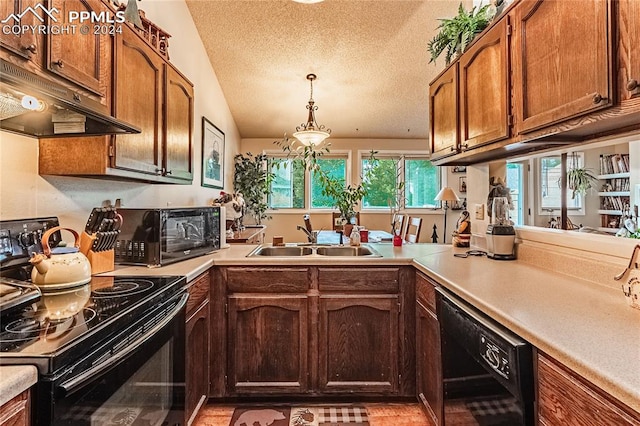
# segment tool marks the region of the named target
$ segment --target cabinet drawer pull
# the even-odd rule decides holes
[[[602,97],[602,95],[598,93],[596,93],[593,97],[593,102],[594,104],[598,104],[607,99],[608,98]]]
[[[456,148],[452,146],[451,148],[450,146],[450,151],[453,152],[457,151],[456,150]]]
[[[627,84],[626,87],[628,91],[632,91],[638,88],[639,86],[638,81],[634,79],[630,79]]]
[[[59,61],[54,62],[54,65],[56,65],[60,67],[61,68],[65,67],[64,66],[64,64],[62,60],[62,59],[57,60]]]
[[[23,50],[25,50],[31,52],[33,54],[35,54],[37,50],[36,46],[33,44],[31,44],[27,46],[23,46]]]

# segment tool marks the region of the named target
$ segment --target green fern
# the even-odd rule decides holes
[[[430,63],[435,61],[442,53],[445,53],[445,60],[447,67],[451,62],[451,60],[465,51],[468,45],[472,42],[476,35],[483,31],[490,23],[488,12],[490,5],[483,6],[478,9],[474,6],[471,10],[467,12],[461,2],[458,9],[458,15],[452,18],[443,18],[439,19],[440,25],[436,28],[440,30],[436,36],[428,42],[427,49],[430,54]]]

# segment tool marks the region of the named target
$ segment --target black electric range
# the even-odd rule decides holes
[[[2,317],[0,336],[0,365],[9,365],[32,364],[38,367],[40,374],[49,374],[61,368],[72,364],[99,347],[104,347],[105,341],[134,322],[148,311],[170,299],[183,290],[186,284],[186,278],[177,276],[139,277],[121,276],[101,276],[92,278],[91,282],[82,286],[53,292],[43,292],[40,300],[19,311]],[[113,351],[117,351],[119,345],[126,345],[127,339],[116,342]],[[145,331],[140,327],[140,333]]]

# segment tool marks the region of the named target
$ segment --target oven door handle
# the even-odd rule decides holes
[[[64,396],[71,394],[79,387],[89,380],[94,378],[99,374],[120,362],[127,357],[141,345],[145,343],[175,318],[186,305],[189,295],[184,293],[181,297],[177,305],[170,313],[151,329],[127,346],[127,348],[116,354],[105,361],[58,385],[58,389],[62,391]]]

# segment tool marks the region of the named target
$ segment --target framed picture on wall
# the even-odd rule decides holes
[[[459,192],[462,193],[466,193],[467,191],[467,189],[466,176],[459,178]]]
[[[224,169],[225,147],[225,134],[211,122],[202,116],[202,186],[207,187],[223,189],[224,183]]]

